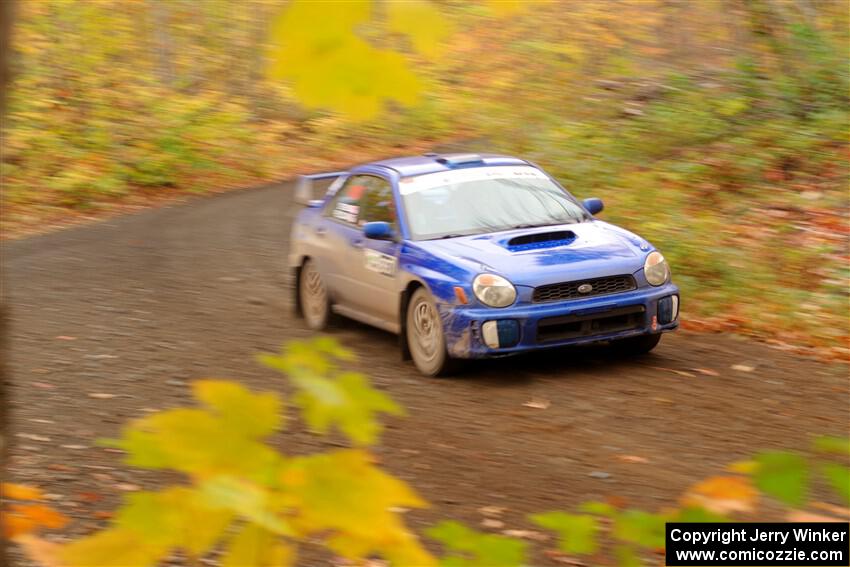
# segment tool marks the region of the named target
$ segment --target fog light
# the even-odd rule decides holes
[[[483,340],[487,346],[494,349],[499,348],[505,348],[515,346],[519,341],[519,323],[515,320],[499,320],[495,321],[487,321],[481,326]]]
[[[658,301],[658,322],[663,325],[668,324],[675,320],[678,316],[679,298],[677,295],[673,295],[662,298]]]

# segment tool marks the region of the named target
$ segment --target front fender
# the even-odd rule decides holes
[[[415,282],[427,288],[438,304],[458,304],[454,288],[460,286],[467,293],[467,297],[471,297],[471,283],[474,276],[470,271],[459,265],[427,253],[420,248],[406,244],[403,248],[400,258],[400,265],[399,292],[408,289],[411,283]]]

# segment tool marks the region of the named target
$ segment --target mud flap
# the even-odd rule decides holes
[[[292,288],[293,297],[294,301],[294,312],[297,317],[303,318],[303,312],[301,308],[300,301],[300,281],[301,265],[293,269],[294,278]]]
[[[400,296],[399,316],[400,322],[399,331],[398,335],[399,347],[402,361],[408,361],[412,359],[407,340],[406,326],[407,310],[411,295],[411,290],[408,288],[403,291]]]

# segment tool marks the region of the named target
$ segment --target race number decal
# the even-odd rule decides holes
[[[395,257],[390,255],[385,254],[369,249],[364,249],[364,257],[365,267],[369,270],[390,277],[394,276],[396,271],[397,261]]]

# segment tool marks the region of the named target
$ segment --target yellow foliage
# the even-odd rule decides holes
[[[504,17],[516,14],[527,9],[528,5],[528,2],[521,0],[486,0],[485,4],[486,4],[490,11],[499,17]]]
[[[193,383],[193,390],[196,398],[215,411],[226,426],[246,437],[262,437],[272,434],[281,427],[281,400],[273,393],[253,394],[237,383],[221,380],[201,380]]]
[[[368,453],[358,450],[345,450],[292,459],[283,470],[282,479],[288,499],[285,504],[293,509],[292,525],[305,535],[329,533],[327,543],[330,548],[346,557],[354,558],[367,556],[372,553],[379,553],[398,564],[409,565],[429,565],[435,562],[414,537],[405,527],[399,515],[391,510],[398,507],[423,507],[427,505],[408,485],[377,468]]]
[[[283,567],[294,564],[296,555],[293,547],[284,543],[273,533],[254,524],[244,524],[240,529],[230,540],[222,560],[222,567]]]
[[[144,567],[157,565],[159,561],[168,551],[168,547],[157,541],[148,542],[141,538],[139,534],[135,531],[117,528],[104,530],[70,544],[58,550],[58,556],[62,563],[69,566],[104,567]]]
[[[451,23],[432,2],[425,0],[390,0],[385,3],[388,19],[388,28],[392,31],[409,35],[414,49],[423,55],[429,57],[434,57],[441,54],[444,50],[444,43],[453,31],[453,27]]]
[[[368,22],[371,14],[371,2],[363,0],[348,2],[312,2],[308,0],[294,0],[273,24],[270,75],[275,78],[292,80],[294,93],[302,103],[309,107],[324,107],[336,110],[355,120],[365,120],[377,115],[386,99],[392,99],[403,105],[412,105],[417,101],[421,87],[420,80],[412,71],[406,58],[400,53],[390,50],[376,48],[355,33],[355,27]],[[431,52],[435,39],[439,41],[441,20],[432,18],[431,24],[437,23],[437,27],[425,25],[411,36],[416,48]],[[397,25],[406,24],[409,17],[405,14],[401,20]]]
[[[191,485],[167,487],[161,491],[130,494],[108,528],[57,549],[33,546],[48,564],[97,567],[154,565],[176,551],[197,560],[219,547],[224,549],[223,566],[293,565],[299,541],[322,540],[331,551],[357,561],[377,554],[396,564],[428,566],[437,563],[407,528],[397,508],[427,506],[406,483],[380,470],[367,452],[351,450],[287,458],[262,441],[280,428],[283,403],[276,393],[253,393],[234,381],[206,380],[193,384],[193,393],[203,407],[166,410],[132,422],[114,444],[128,451],[128,463],[151,468],[168,468],[189,474]],[[351,360],[353,355],[328,338],[292,345],[278,356],[266,356],[270,366],[286,371],[298,389],[305,419],[336,424],[354,440],[372,439],[379,429],[374,415],[378,411],[401,411],[390,398],[372,388],[361,374],[339,371],[334,361]],[[28,509],[47,527],[58,527],[57,518],[38,507],[15,506],[11,510],[15,517],[26,518]],[[21,487],[11,487],[17,494],[38,495]]]

